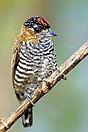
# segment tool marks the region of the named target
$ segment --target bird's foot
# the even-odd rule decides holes
[[[34,107],[35,105],[32,100],[32,96],[30,95],[26,92],[24,92],[24,96],[26,100],[27,98],[29,102],[30,100],[30,102]]]
[[[64,73],[62,78],[63,80],[67,80],[67,78],[65,74]]]

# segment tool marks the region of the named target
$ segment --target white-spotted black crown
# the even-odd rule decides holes
[[[43,29],[49,29],[50,27],[50,25],[48,21],[43,17],[39,16],[34,16],[36,17],[32,17],[26,20],[24,24],[24,26],[30,28],[34,28],[35,25],[37,25],[37,28],[35,26],[36,30],[38,28]],[[39,32],[39,29],[38,30]]]

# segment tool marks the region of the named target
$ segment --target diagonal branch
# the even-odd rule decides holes
[[[58,70],[57,70],[50,75],[47,79],[42,82],[42,88],[38,88],[34,91],[32,100],[34,104],[43,96],[50,91],[57,82],[61,80],[64,76],[65,75],[69,72],[82,60],[88,55],[88,42],[87,42],[83,44],[71,57],[58,68]],[[30,107],[31,107],[32,104],[26,99],[17,107],[17,108],[10,113],[7,117],[3,118],[0,119],[0,132],[4,132],[8,130],[16,121],[17,120],[18,120],[25,111],[26,110]]]

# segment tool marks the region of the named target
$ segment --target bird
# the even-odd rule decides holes
[[[51,75],[53,71],[55,71],[57,68],[57,62],[55,48],[51,38],[54,36],[58,36],[51,30],[51,26],[49,22],[44,17],[40,16],[35,16],[27,19],[22,26],[21,30],[19,34],[16,38],[13,45],[12,50],[12,58],[11,65],[12,81],[13,87],[17,98],[19,102],[20,103],[26,99],[28,99],[33,104],[33,103],[31,100],[32,97],[31,96],[34,91],[37,87],[41,87],[42,83],[42,81]],[[22,123],[24,127],[28,127],[32,126],[33,122],[33,105],[31,107],[23,113],[22,118]]]

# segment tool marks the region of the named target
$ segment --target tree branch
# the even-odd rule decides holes
[[[50,91],[57,82],[61,80],[64,76],[65,75],[69,72],[82,60],[88,55],[88,42],[85,43],[80,47],[78,51],[77,51],[65,62],[57,69],[59,70],[57,70],[50,75],[47,79],[42,82],[42,86],[41,88],[37,88],[32,95],[33,95],[33,96],[32,100],[34,104],[43,96]],[[4,132],[8,130],[16,121],[17,120],[18,120],[25,111],[26,110],[33,105],[26,99],[17,107],[17,108],[10,113],[7,117],[3,118],[0,119],[0,132]]]

